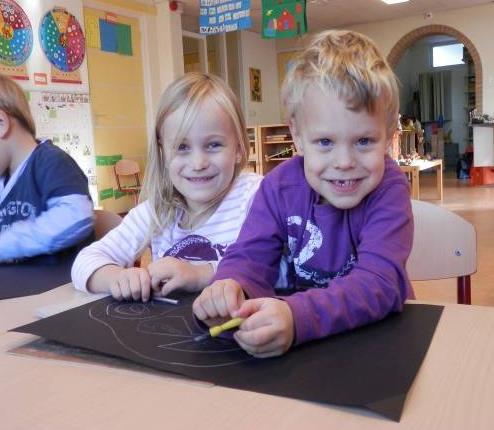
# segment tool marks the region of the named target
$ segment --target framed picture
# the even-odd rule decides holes
[[[261,70],[253,68],[249,68],[250,86],[250,100],[254,102],[262,102],[262,91],[261,74]]]

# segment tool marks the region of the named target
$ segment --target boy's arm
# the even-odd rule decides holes
[[[358,261],[348,275],[331,280],[327,288],[321,289],[315,288],[284,298],[292,310],[296,331],[296,344],[338,333],[382,319],[391,312],[400,311],[411,290],[405,267],[407,259],[411,249],[413,237],[413,219],[407,183],[396,183],[374,194],[367,203],[364,224],[358,238]]]
[[[34,219],[28,219],[16,222],[5,231],[0,233],[0,262],[43,254],[55,253],[78,243],[90,235],[93,228],[92,203],[86,195],[73,194],[49,199],[47,203],[47,209]]]
[[[238,282],[248,297],[252,298],[274,296],[274,286],[278,278],[280,261],[283,250],[284,239],[286,235],[280,213],[283,206],[274,182],[271,177],[266,177],[262,182],[253,200],[252,205],[239,234],[237,241],[229,246],[225,255],[220,262],[215,275],[213,281],[231,278]]]
[[[87,291],[87,281],[95,271],[104,266],[111,265],[117,266],[121,268],[127,268],[132,266],[139,255],[149,245],[149,235],[150,215],[148,202],[145,202],[132,209],[124,218],[120,225],[110,231],[100,240],[93,243],[85,248],[79,253],[74,262],[71,273],[73,284],[75,288],[83,291]]]

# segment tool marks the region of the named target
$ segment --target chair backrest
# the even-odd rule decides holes
[[[128,159],[122,159],[118,161],[117,161],[115,165],[115,170],[116,174],[124,176],[131,175],[139,174],[140,173],[140,169],[139,165],[136,161]]]
[[[114,171],[118,189],[122,191],[124,188],[135,187],[140,187],[140,176],[139,178],[140,169],[139,165],[136,161],[127,159],[120,159],[114,166]],[[121,181],[121,177],[129,177],[133,177],[133,183],[131,184],[126,183],[122,184]]]
[[[414,219],[414,237],[412,250],[407,263],[407,271],[410,279],[415,281],[440,279],[458,277],[458,300],[461,304],[470,301],[469,276],[477,271],[476,233],[473,225],[458,215],[446,209],[436,205],[412,199],[412,207]],[[467,276],[468,286],[468,298],[460,298],[460,280]]]
[[[94,210],[95,220],[94,226],[95,232],[95,236],[96,240],[101,239],[104,235],[117,226],[121,223],[122,219],[118,214],[105,210]]]

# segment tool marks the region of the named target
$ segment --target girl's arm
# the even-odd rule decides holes
[[[252,205],[239,234],[237,241],[229,246],[217,269],[214,280],[233,279],[239,283],[246,294],[250,298],[274,296],[274,286],[278,278],[280,262],[286,235],[285,227],[280,215],[283,204],[279,196],[278,184],[268,176],[262,182],[254,198]]]
[[[72,280],[75,288],[84,291],[108,291],[107,284],[110,278],[108,275],[113,275],[125,268],[132,267],[136,259],[149,244],[149,236],[148,231],[151,218],[147,201],[133,209],[126,215],[121,224],[112,230],[100,240],[95,242],[82,250],[78,255],[72,267]],[[89,280],[92,285],[87,285]]]

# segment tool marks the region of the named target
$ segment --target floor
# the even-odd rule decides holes
[[[457,180],[453,173],[446,172],[444,176],[444,194],[442,202],[435,200],[434,176],[421,174],[420,183],[421,200],[429,201],[442,206],[458,214],[473,224],[477,232],[477,248],[478,266],[477,273],[471,278],[472,292],[472,304],[494,306],[494,185],[488,186],[470,186],[468,181]],[[417,299],[447,302],[456,302],[456,279],[435,281],[419,282],[413,283]]]

